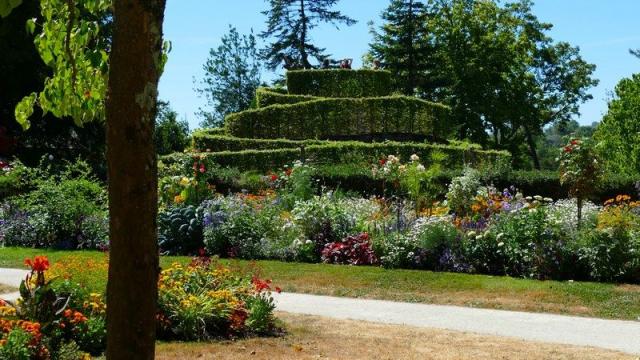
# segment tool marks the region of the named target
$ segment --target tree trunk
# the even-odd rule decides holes
[[[162,42],[162,28],[165,0],[114,0],[114,26],[113,47],[110,56],[110,71],[106,106],[110,228],[110,259],[107,292],[107,360],[154,359],[155,345],[157,302],[158,252],[156,234],[157,196],[157,168],[153,137],[157,95],[157,86],[161,70]]]
[[[539,170],[542,168],[541,167],[537,153],[535,142],[533,135],[529,129],[529,128],[525,126],[524,128],[527,140],[527,144],[529,148],[529,153],[534,165],[535,170]]]
[[[304,69],[311,69],[312,67],[308,60],[308,55],[305,48],[306,44],[306,40],[308,27],[307,22],[308,20],[305,11],[305,5],[304,0],[300,0],[300,14],[302,25],[300,42],[299,46],[299,50],[301,59],[301,64]]]

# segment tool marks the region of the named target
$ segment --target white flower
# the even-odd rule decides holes
[[[544,200],[543,199],[543,197],[539,195],[535,195],[533,198],[538,201]]]
[[[553,202],[553,199],[548,197],[546,197],[542,200],[549,203]]]
[[[474,238],[477,240],[481,240],[483,237],[483,235],[478,235]]]
[[[416,168],[419,171],[425,171],[425,167],[421,164],[418,164]]]
[[[504,233],[499,233],[496,237],[497,240],[500,240],[504,235]]]
[[[406,170],[406,166],[404,165],[400,165],[399,168],[400,171],[404,171]]]
[[[503,247],[504,246],[504,242],[500,242],[496,245],[498,245],[498,247]]]
[[[474,231],[469,231],[467,234],[468,237],[474,237],[476,234],[476,232]]]
[[[311,240],[307,240],[306,239],[305,244],[311,244],[314,242]]]
[[[419,161],[420,158],[419,157],[417,154],[413,154],[410,156],[410,160],[413,162]]]

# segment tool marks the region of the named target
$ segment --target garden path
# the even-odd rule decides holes
[[[277,310],[291,313],[313,315],[337,319],[363,320],[373,322],[450,330],[517,338],[526,340],[594,347],[621,351],[640,355],[640,321],[609,320],[559,315],[461,307],[335,297],[290,293],[274,294]],[[17,287],[27,272],[22,270],[10,269],[0,269],[0,283]],[[19,293],[0,295],[2,299],[15,300]]]

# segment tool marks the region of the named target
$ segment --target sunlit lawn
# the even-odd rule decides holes
[[[640,286],[595,283],[543,281],[476,275],[407,270],[388,270],[377,267],[357,267],[316,264],[289,263],[276,261],[256,261],[256,265],[261,269],[263,277],[270,278],[286,292],[294,292],[403,301],[540,312],[544,312],[634,320],[640,318]],[[2,248],[0,252],[0,267],[24,268],[23,259],[37,255],[47,255],[52,263],[61,261],[73,263],[74,278],[97,291],[103,291],[106,287],[106,254],[100,252],[39,250],[18,248]],[[189,263],[190,257],[161,257],[161,266],[166,267],[172,262]],[[251,263],[247,261],[222,260],[244,269]]]

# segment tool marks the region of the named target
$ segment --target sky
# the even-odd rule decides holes
[[[581,116],[576,120],[585,125],[601,119],[607,108],[607,101],[620,80],[640,71],[640,60],[627,53],[630,48],[640,48],[640,27],[637,22],[640,11],[640,0],[536,0],[533,11],[540,20],[555,25],[550,34],[555,41],[565,41],[580,48],[583,59],[598,66],[594,77],[600,80],[600,84],[590,90],[594,98],[581,106]],[[211,48],[216,48],[220,43],[220,38],[227,32],[230,24],[236,27],[240,33],[261,32],[265,27],[265,16],[261,14],[268,3],[264,0],[168,0],[165,14],[164,33],[166,39],[172,42],[172,50],[159,86],[160,99],[168,101],[180,117],[188,120],[192,129],[197,127],[200,119],[194,114],[207,103],[194,92],[194,80],[202,79],[202,69]],[[388,6],[389,0],[341,0],[336,8],[359,22],[354,26],[337,29],[330,25],[319,26],[311,32],[313,43],[325,48],[334,59],[353,58],[355,68],[360,67],[362,55],[367,51],[371,37],[367,23],[372,20],[376,25],[381,25],[380,14]],[[273,75],[265,72],[264,79],[271,79]]]

